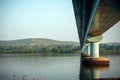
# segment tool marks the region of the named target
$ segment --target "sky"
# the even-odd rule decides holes
[[[0,40],[14,40],[18,39],[35,38],[45,38],[57,40],[68,41],[75,41],[79,42],[79,40],[77,30],[74,13],[72,5],[72,0],[0,0]],[[118,34],[120,34],[120,20],[119,23],[103,34],[104,39],[100,42],[120,42],[120,38],[119,38]]]

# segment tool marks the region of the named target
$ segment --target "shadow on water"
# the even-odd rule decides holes
[[[108,71],[109,70],[109,66],[90,66],[90,65],[83,65],[82,62],[81,62],[81,66],[80,66],[80,75],[79,75],[79,78],[80,80],[99,80],[99,79],[101,80],[100,78],[100,73],[101,71]],[[81,60],[80,60],[81,61]],[[106,79],[105,80],[106,80]],[[111,79],[110,79],[111,80]]]
[[[109,69],[109,67],[107,66],[102,67],[104,66],[101,67],[92,67],[88,66],[90,67],[86,66],[88,67],[82,66],[81,65],[80,74],[80,80],[89,80],[100,79],[100,71],[108,71]]]
[[[79,79],[82,80],[120,80],[120,68],[119,70],[120,62],[120,56],[116,55],[115,56],[113,55],[109,55],[105,57],[108,57],[110,60],[110,65],[108,66],[96,66],[90,65],[92,66],[89,65],[85,65],[81,63],[83,62],[81,62],[80,66],[80,70]],[[81,61],[83,60],[79,60]]]

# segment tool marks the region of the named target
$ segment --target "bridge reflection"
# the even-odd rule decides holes
[[[108,71],[109,70],[109,66],[94,66],[90,65],[92,66],[88,65],[85,65],[81,63],[80,69],[80,73],[79,78],[81,80],[97,80],[101,78],[100,76],[100,72],[103,71]]]

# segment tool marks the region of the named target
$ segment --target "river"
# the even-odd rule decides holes
[[[80,75],[80,57],[78,56],[47,56],[42,57],[38,55],[25,56],[7,55],[5,56],[0,56],[0,80],[79,80],[80,76],[82,76],[82,72]],[[106,57],[109,57],[110,59],[110,66],[105,68],[101,70],[99,70],[99,77],[102,78],[114,77],[116,78],[120,77],[120,68],[119,70],[120,64],[120,56],[112,56],[110,55]],[[88,71],[87,73],[89,74]],[[89,77],[88,75],[87,77]]]

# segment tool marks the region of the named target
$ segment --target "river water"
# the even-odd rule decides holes
[[[80,61],[80,57],[78,56],[46,56],[42,57],[38,55],[24,56],[13,56],[15,55],[10,56],[6,55],[8,56],[0,56],[0,80],[79,80],[80,76],[83,76],[85,72],[80,73],[81,71]],[[99,75],[99,78],[118,77],[116,78],[120,77],[120,56],[113,56],[109,55],[108,57],[110,58],[110,66],[108,67],[106,67],[101,70],[97,69],[97,78]],[[86,71],[88,75],[92,74],[89,69],[85,70],[83,71]],[[89,78],[91,77],[87,76],[85,76]]]

